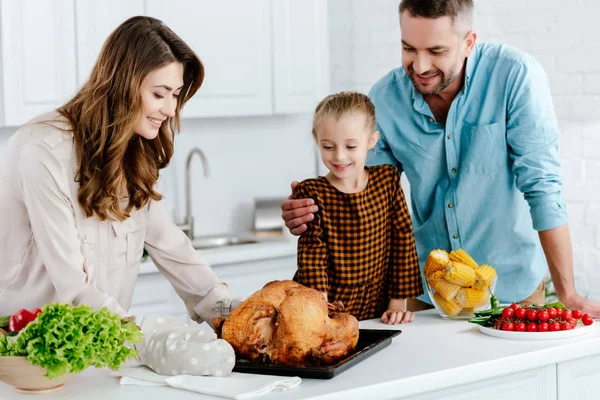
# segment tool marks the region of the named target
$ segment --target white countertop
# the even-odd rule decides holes
[[[417,313],[415,323],[390,327],[404,331],[388,347],[366,359],[330,380],[304,379],[299,387],[287,393],[275,392],[259,398],[264,400],[311,399],[386,399],[417,394],[453,386],[460,385],[600,353],[600,323],[594,324],[589,334],[570,339],[535,341],[523,341],[494,338],[480,333],[475,325],[462,321],[446,321],[441,319],[434,310]],[[44,395],[44,400],[73,399],[105,399],[160,400],[174,398],[183,400],[192,399],[201,400],[214,398],[164,387],[120,386],[116,378],[109,376],[110,370],[88,369],[65,384],[62,390]],[[10,387],[0,383],[0,399],[24,399],[29,397],[15,393]],[[379,329],[391,329],[377,320],[360,322],[360,328]]]
[[[226,246],[202,250],[198,250],[209,264],[214,267],[218,267],[219,265],[230,264],[285,257],[296,256],[297,252],[297,241],[292,238],[282,238],[256,243],[231,246]],[[160,273],[150,259],[140,265],[139,275],[155,273]]]

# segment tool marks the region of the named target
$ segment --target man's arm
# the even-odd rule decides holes
[[[600,304],[589,300],[580,296],[576,293],[574,282],[572,249],[568,224],[563,226],[539,232],[540,241],[542,245],[548,264],[553,283],[559,298],[563,302],[567,308],[580,310],[584,313],[588,313],[596,318],[600,318]]]
[[[510,155],[513,161],[512,169],[516,177],[516,185],[529,203],[533,226],[538,232],[540,240],[559,299],[570,309],[579,309],[596,317],[600,317],[600,304],[587,300],[576,293],[573,274],[572,249],[567,222],[567,214],[562,195],[562,186],[558,156],[559,133],[547,76],[539,64],[532,60],[526,60],[519,68],[515,68],[509,80],[510,93],[509,94],[507,126],[507,140]]]

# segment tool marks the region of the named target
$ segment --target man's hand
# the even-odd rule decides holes
[[[565,306],[569,309],[573,310],[578,309],[584,314],[588,314],[595,318],[600,318],[600,303],[590,300],[578,295],[574,295],[573,297],[561,300]]]
[[[294,199],[293,192],[299,182],[295,181],[291,183],[292,193],[281,205],[282,217],[285,222],[285,224],[292,234],[298,236],[305,232],[307,228],[306,224],[314,219],[313,213],[318,212],[318,207],[314,203],[314,199]]]

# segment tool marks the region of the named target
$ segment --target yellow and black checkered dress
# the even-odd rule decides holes
[[[390,298],[406,298],[417,297],[423,293],[418,260],[410,216],[400,184],[400,178],[397,169],[389,164],[367,168],[369,178],[367,189],[358,193],[343,193],[331,185],[325,177],[305,180],[298,185],[294,192],[296,198],[313,198],[320,208],[314,220],[308,224],[308,229],[298,240],[298,268],[293,280],[326,293],[329,301],[342,301],[347,311],[359,319],[379,318],[386,309]]]

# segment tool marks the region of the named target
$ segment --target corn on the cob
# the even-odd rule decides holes
[[[433,299],[438,306],[442,308],[442,309],[448,316],[455,317],[461,312],[462,308],[454,301],[448,301],[444,299],[439,295],[436,292]]]
[[[436,271],[431,274],[430,274],[429,278],[434,279],[445,279],[445,271],[443,270],[439,270],[437,271]]]
[[[458,262],[451,261],[445,268],[445,279],[450,282],[458,285],[464,287],[468,287],[472,286],[475,280],[475,270],[469,266]]]
[[[472,286],[475,289],[483,290],[489,287],[496,276],[497,275],[496,270],[492,267],[483,263],[479,268],[474,271],[476,276],[475,281]]]
[[[490,296],[488,292],[483,290],[479,290],[470,288],[463,288],[459,290],[456,296],[457,303],[462,307],[471,308],[475,308],[483,306],[489,301]]]
[[[444,270],[445,267],[450,261],[448,253],[446,251],[439,249],[431,251],[426,261],[424,269],[424,273],[427,278],[433,273],[440,270]]]
[[[461,287],[455,284],[449,282],[443,279],[428,279],[429,284],[435,291],[438,294],[443,298],[448,301],[452,300],[456,295],[461,288]]]
[[[469,266],[475,269],[479,267],[479,266],[475,260],[464,250],[462,249],[458,249],[460,250],[450,252],[449,257],[451,261],[455,261]]]

